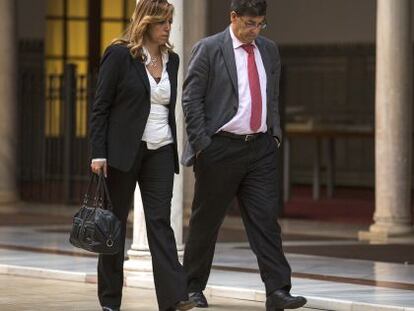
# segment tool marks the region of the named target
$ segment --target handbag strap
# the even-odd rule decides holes
[[[113,209],[113,205],[111,200],[110,197],[106,181],[105,177],[104,177],[102,172],[100,172],[98,176],[99,179],[98,180],[97,193],[99,190],[99,194],[102,199],[104,198],[102,197],[103,195],[106,200],[106,209],[110,210],[111,212]]]
[[[92,184],[97,180],[97,184],[93,198],[93,205],[95,208],[99,207],[103,208],[104,198],[107,204],[105,209],[113,211],[113,205],[109,193],[105,178],[102,171],[100,171],[99,174],[92,173],[88,185],[87,190],[85,194],[83,202],[85,205],[89,203],[89,200],[91,196],[91,192]]]
[[[84,203],[86,204],[88,203],[91,196],[91,189],[92,185],[94,182],[96,178],[96,175],[92,173],[91,172],[91,176],[90,176],[88,185],[87,190],[84,196]],[[95,192],[95,196],[96,198],[96,194]]]

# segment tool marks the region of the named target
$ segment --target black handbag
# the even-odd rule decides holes
[[[85,195],[80,210],[74,215],[70,237],[70,243],[74,246],[92,252],[102,254],[116,254],[122,250],[123,241],[121,241],[121,222],[113,213],[113,207],[109,195],[105,179],[102,174],[92,174],[88,187],[87,193]],[[91,185],[98,180],[94,197],[91,199]]]

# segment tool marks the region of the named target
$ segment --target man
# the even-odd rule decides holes
[[[209,306],[202,292],[206,287],[212,263],[217,235],[227,208],[235,196],[238,200],[242,217],[251,247],[257,257],[261,275],[267,293],[266,310],[271,311],[299,308],[307,302],[304,297],[294,297],[289,294],[291,287],[291,270],[283,252],[279,226],[276,219],[278,199],[277,186],[278,176],[276,154],[281,141],[281,133],[278,109],[278,101],[280,69],[280,57],[275,43],[259,35],[261,30],[266,27],[266,0],[231,0],[231,25],[223,32],[201,40],[194,47],[183,89],[183,104],[188,140],[183,155],[183,165],[193,165],[196,179],[189,234],[184,257],[184,267],[187,273],[190,296],[200,308]]]

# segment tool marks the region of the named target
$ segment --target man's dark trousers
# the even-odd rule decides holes
[[[260,134],[250,141],[246,141],[231,137],[223,136],[219,133],[213,136],[211,144],[199,154],[194,165],[195,179],[195,191],[190,222],[190,230],[184,257],[184,268],[187,272],[189,292],[201,291],[205,289],[211,268],[218,232],[226,213],[228,207],[233,199],[237,197],[250,245],[258,260],[261,277],[265,285],[267,294],[277,289],[283,289],[290,290],[291,284],[290,276],[291,270],[283,252],[281,238],[281,231],[276,219],[278,202],[277,169],[277,143],[271,135],[266,133]]]

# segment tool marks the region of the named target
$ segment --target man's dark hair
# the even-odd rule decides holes
[[[255,17],[260,16],[265,16],[266,14],[267,5],[266,0],[231,0],[231,11],[235,11],[238,15],[243,16],[251,16]]]

